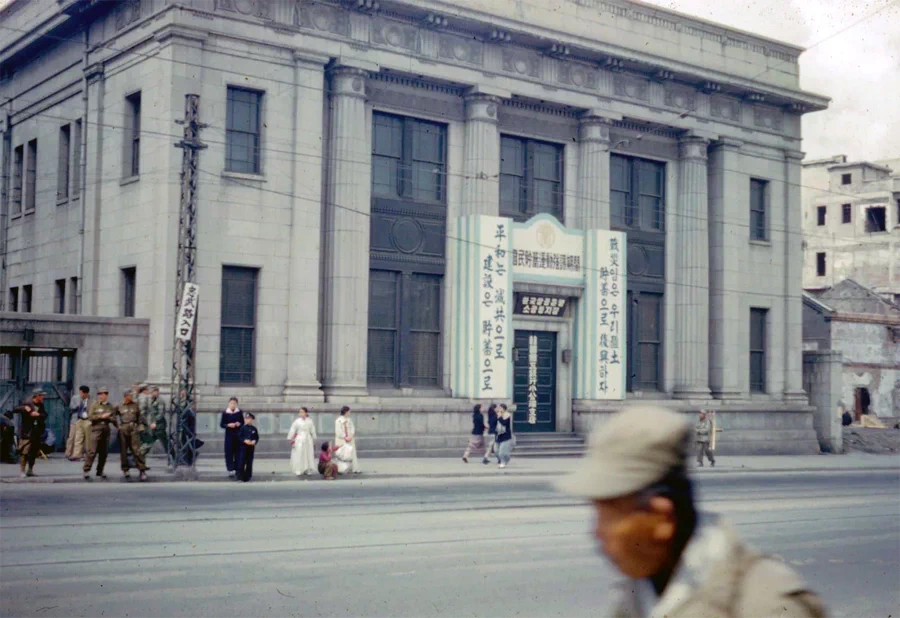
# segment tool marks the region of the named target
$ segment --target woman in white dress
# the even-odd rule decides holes
[[[361,472],[358,462],[358,452],[355,436],[355,427],[350,417],[351,414],[349,406],[343,406],[340,412],[340,416],[335,420],[335,447],[339,448],[345,444],[350,444],[353,448],[350,463],[350,471],[356,474]]]
[[[313,474],[316,470],[315,451],[315,443],[317,436],[314,423],[310,418],[306,406],[299,409],[298,417],[291,426],[287,438],[292,443],[291,460],[291,467],[296,476]]]

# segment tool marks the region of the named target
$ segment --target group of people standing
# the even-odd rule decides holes
[[[505,468],[510,461],[514,442],[512,416],[506,404],[490,404],[485,419],[482,404],[476,404],[473,409],[472,418],[473,426],[467,447],[461,459],[467,464],[470,454],[484,452],[482,463],[489,464],[489,456],[495,456],[500,468]],[[489,439],[486,447],[485,436],[485,431]]]
[[[292,470],[297,477],[309,476],[317,471],[327,480],[334,480],[338,475],[348,472],[360,474],[356,445],[356,432],[349,407],[344,406],[335,422],[335,435],[333,443],[325,442],[320,447],[317,466],[316,451],[317,431],[306,407],[301,408],[287,435],[291,448],[290,462]],[[220,427],[225,430],[224,452],[226,468],[230,477],[238,481],[247,482],[251,480],[255,450],[260,436],[254,425],[255,417],[252,413],[240,411],[237,397],[232,397],[220,420]]]

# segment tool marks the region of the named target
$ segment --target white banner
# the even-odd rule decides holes
[[[510,225],[507,219],[491,217],[479,217],[478,247],[479,331],[479,358],[480,378],[477,390],[478,396],[484,398],[505,398],[509,396],[510,351],[512,347],[511,316],[511,275],[509,268]]]
[[[198,304],[199,287],[193,283],[186,283],[183,294],[178,314],[176,318],[176,338],[183,341],[190,341],[192,337]]]

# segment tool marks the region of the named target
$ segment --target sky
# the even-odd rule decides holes
[[[833,99],[828,110],[805,115],[803,119],[803,149],[808,160],[846,154],[852,160],[876,160],[900,157],[900,0],[642,0],[648,3],[807,48],[800,58],[801,88]],[[857,21],[880,10],[875,16],[853,25]]]

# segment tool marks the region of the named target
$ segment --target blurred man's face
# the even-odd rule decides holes
[[[124,394],[124,399],[125,403],[132,403],[133,400],[131,391],[129,392]]]
[[[42,395],[35,395],[33,398],[33,402],[36,404],[41,404],[44,400],[44,396]]]
[[[108,394],[107,393],[101,392],[102,393],[98,393],[98,397],[100,401],[100,402],[104,403],[106,402],[108,398]]]
[[[701,412],[699,416],[700,418],[700,420],[706,420],[707,416],[708,415],[704,412]]]
[[[671,501],[665,498],[653,497],[647,506],[642,507],[637,497],[630,496],[609,500],[599,500],[594,502],[596,517],[595,537],[601,551],[621,573],[630,578],[637,579],[648,578],[660,572],[668,563],[675,530],[674,511]]]

